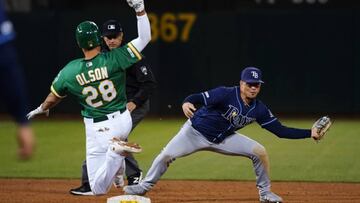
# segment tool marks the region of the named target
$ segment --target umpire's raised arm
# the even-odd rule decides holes
[[[146,13],[144,4],[144,0],[127,0],[129,6],[133,8],[136,12],[137,17],[138,37],[130,42],[140,53],[144,48],[150,42],[151,38],[151,34],[150,23],[148,17]]]

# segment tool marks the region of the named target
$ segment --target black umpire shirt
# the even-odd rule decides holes
[[[147,63],[145,58],[142,59],[142,60],[136,63],[126,70],[126,93],[128,102],[134,102],[138,107],[140,106],[149,99],[153,92],[156,87],[157,83],[151,69]]]

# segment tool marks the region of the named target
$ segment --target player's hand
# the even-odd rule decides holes
[[[189,118],[193,117],[194,113],[196,110],[195,106],[191,103],[189,102],[185,102],[184,104],[183,102],[182,108],[184,113],[187,118]]]
[[[43,114],[45,113],[47,117],[48,115],[49,117],[49,109],[45,110],[44,111],[41,104],[39,107],[32,111],[27,114],[27,119],[30,119],[36,116],[36,115]]]
[[[311,131],[311,138],[312,138],[316,141],[320,139],[320,135],[318,133],[316,128],[312,128]]]
[[[128,5],[132,8],[138,13],[143,11],[145,10],[144,1],[145,0],[127,0]]]
[[[136,109],[137,105],[133,102],[128,102],[127,105],[127,109],[131,112]]]

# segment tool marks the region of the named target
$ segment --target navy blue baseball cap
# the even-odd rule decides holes
[[[109,20],[104,23],[103,22],[102,29],[102,36],[105,36],[116,35],[123,31],[121,24],[118,21],[114,20]]]
[[[262,80],[262,74],[261,70],[255,67],[246,67],[241,73],[241,80],[247,83],[265,83]]]

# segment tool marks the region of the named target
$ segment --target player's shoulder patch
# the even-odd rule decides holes
[[[140,67],[141,72],[145,75],[148,75],[148,70],[146,66],[144,65]]]
[[[260,100],[256,99],[257,105],[259,110],[264,112],[264,113],[266,112],[267,116],[268,114],[270,118],[275,118],[274,114],[273,114],[269,108]]]

